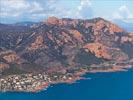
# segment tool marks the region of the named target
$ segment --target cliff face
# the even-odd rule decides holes
[[[98,43],[89,43],[87,44],[83,47],[92,53],[97,57],[100,58],[104,58],[110,60],[123,61],[128,59],[128,55],[127,55],[124,53],[118,48],[116,48],[108,47],[102,44]]]
[[[101,18],[97,18],[88,20],[76,19],[66,19],[68,18],[59,19],[55,17],[50,17],[47,21],[34,25],[34,27],[28,28],[23,31],[19,30],[17,32],[12,30],[12,32],[7,32],[6,28],[0,27],[0,70],[11,68],[10,67],[11,64],[15,64],[22,70],[24,70],[28,72],[32,70],[36,72],[40,70],[42,71],[50,68],[51,69],[67,68],[76,67],[80,67],[90,65],[97,63],[101,63],[108,60],[109,61],[115,61],[119,62],[126,61],[133,58],[131,54],[133,50],[133,36],[132,34],[127,32],[116,25],[112,23]],[[13,51],[9,53],[5,53],[9,51]],[[32,67],[28,67],[31,66],[32,64]]]

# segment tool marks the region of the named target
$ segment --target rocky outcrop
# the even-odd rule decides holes
[[[100,58],[104,58],[110,60],[114,60],[121,61],[129,59],[128,58],[128,56],[122,52],[119,48],[112,48],[102,45],[104,44],[96,43],[89,43],[87,44],[83,47],[87,50],[85,51],[89,51],[95,54],[96,57]]]
[[[0,71],[2,71],[10,67],[9,66],[9,65],[5,63],[2,63],[1,61],[0,66]]]
[[[108,31],[110,33],[108,34],[120,33],[124,31],[123,29],[112,23],[108,23],[110,22],[103,20],[105,19],[101,19],[97,21],[93,26],[94,31],[94,35],[97,35],[102,32],[99,32],[103,30],[103,32],[104,32]]]
[[[110,56],[107,50],[107,47],[99,43],[89,43],[87,44],[83,47],[87,50],[85,51],[89,51],[95,54],[96,57],[100,58],[104,57],[102,58],[111,59],[112,58],[111,55]]]
[[[59,24],[59,19],[55,17],[49,17],[47,20],[47,22],[48,24],[57,25]]]
[[[15,63],[19,64],[23,61],[22,60],[15,52],[9,52],[11,53],[6,53],[1,56],[2,59],[6,61],[6,62],[10,64],[11,63]]]
[[[83,38],[82,33],[78,32],[80,31],[74,30],[70,30],[70,34],[72,34],[74,38],[83,43]]]
[[[31,51],[32,50],[33,51],[38,49],[42,47],[43,45],[43,41],[44,41],[42,36],[38,36],[33,43],[31,43],[29,47],[27,49]]]
[[[109,24],[109,29],[110,33],[120,33],[124,31],[123,29],[112,23]]]
[[[129,42],[133,44],[133,35],[131,34],[130,34],[126,36],[122,36],[121,39],[121,43]]]

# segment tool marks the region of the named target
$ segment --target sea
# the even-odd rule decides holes
[[[133,69],[129,69],[131,70],[120,72],[115,72],[97,73],[89,73],[83,76],[84,77],[88,79],[83,80],[79,80],[72,84],[60,84],[52,85],[48,88],[41,91],[37,93],[35,93],[11,92],[0,93],[0,100],[133,100]]]

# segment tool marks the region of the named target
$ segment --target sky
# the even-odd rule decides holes
[[[35,22],[42,21],[46,19],[51,16],[54,16],[60,18],[75,18],[75,19],[79,18],[88,19],[97,17],[101,17],[106,19],[109,20],[119,19],[130,23],[133,23],[133,0],[0,0],[0,22],[3,23],[12,23],[26,21],[31,21]]]

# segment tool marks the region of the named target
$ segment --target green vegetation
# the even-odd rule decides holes
[[[28,72],[22,70],[22,69],[19,68],[21,67],[16,64],[11,64],[9,69],[4,70],[2,73],[3,76],[11,75],[20,74],[24,74]]]
[[[103,62],[104,60],[96,57],[96,56],[89,52],[85,52],[84,48],[83,50],[82,48],[76,56],[76,62],[80,63],[81,64],[83,65],[81,66],[85,66],[88,65],[86,66],[93,64],[99,64]]]

